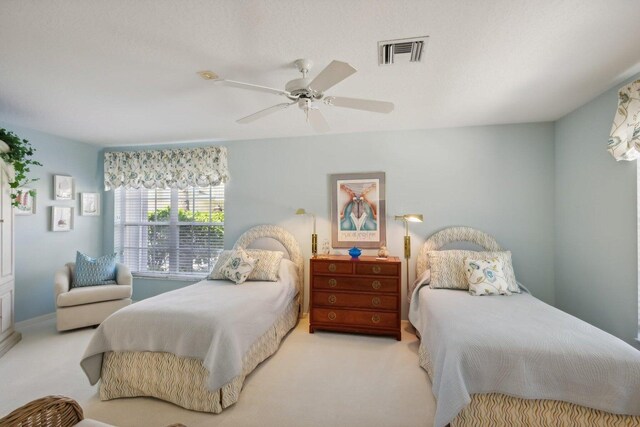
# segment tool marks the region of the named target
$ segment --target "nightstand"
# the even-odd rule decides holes
[[[401,260],[395,256],[384,259],[368,256],[362,256],[356,259],[346,256],[311,257],[310,266],[310,322],[309,333],[322,330],[394,336],[397,340],[401,340],[400,319]]]

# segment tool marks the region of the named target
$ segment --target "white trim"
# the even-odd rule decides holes
[[[22,329],[38,324],[43,323],[50,320],[55,319],[56,312],[51,313],[35,317],[18,322],[15,325],[15,329],[18,330]]]

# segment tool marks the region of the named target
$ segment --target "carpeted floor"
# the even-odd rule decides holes
[[[53,319],[22,329],[23,340],[0,359],[0,417],[32,399],[52,394],[61,394],[75,398],[85,410],[85,416],[119,426],[163,426],[178,422],[190,426],[302,426],[432,426],[435,404],[428,376],[418,365],[418,342],[407,324],[403,326],[403,339],[399,342],[391,338],[323,332],[308,334],[308,320],[304,319],[285,339],[277,353],[260,365],[247,379],[238,403],[217,415],[188,411],[172,404],[149,398],[120,399],[102,402],[97,395],[97,387],[90,386],[79,365],[79,360],[93,332],[91,328],[57,334]]]

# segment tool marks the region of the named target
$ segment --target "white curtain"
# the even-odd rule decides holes
[[[119,152],[106,152],[104,160],[104,183],[106,192],[120,187],[129,188],[137,188],[160,189],[175,188],[182,189],[192,186],[215,186],[228,181],[230,177],[228,172],[226,147],[212,146],[198,148]]]
[[[640,157],[640,80],[637,80],[632,83],[620,89],[619,94],[618,107],[614,119],[608,144],[608,150],[613,157],[618,161],[623,160],[631,161]]]

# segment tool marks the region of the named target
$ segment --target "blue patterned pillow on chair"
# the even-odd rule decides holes
[[[75,272],[72,287],[79,287],[103,285],[116,283],[116,253],[96,258],[92,258],[78,251],[76,258]]]

